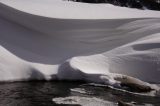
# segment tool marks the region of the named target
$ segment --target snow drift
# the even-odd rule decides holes
[[[89,82],[99,83],[121,87],[121,84],[127,85],[127,84],[136,86],[146,90],[159,89],[157,86],[154,86],[148,83],[160,83],[160,39],[160,12],[156,11],[144,10],[146,11],[125,8],[102,4],[95,5],[76,3],[60,1],[61,0],[11,0],[0,0],[0,74],[0,81],[13,81],[36,80],[83,80]]]

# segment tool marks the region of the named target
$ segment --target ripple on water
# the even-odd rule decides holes
[[[62,103],[66,106],[68,106],[64,104],[72,103],[72,106],[75,106],[75,104],[79,105],[94,106],[100,105],[101,106],[116,106],[118,101],[130,102],[135,101],[138,105],[136,106],[148,106],[148,105],[149,104],[153,104],[149,106],[160,106],[160,98],[147,97],[139,96],[134,95],[123,92],[122,92],[108,88],[103,86],[101,87],[83,85],[83,83],[77,82],[17,82],[15,83],[1,83],[0,86],[0,106],[51,106],[64,106],[61,104],[56,104],[58,103]]]

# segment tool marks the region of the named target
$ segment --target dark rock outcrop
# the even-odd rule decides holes
[[[160,10],[160,0],[69,0],[72,1],[80,2],[93,3],[110,3],[111,4],[120,6],[133,8],[144,9],[159,10]]]

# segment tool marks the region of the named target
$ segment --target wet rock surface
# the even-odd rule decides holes
[[[81,2],[92,3],[109,3],[120,6],[126,7],[137,8],[141,9],[145,9],[148,8],[146,9],[156,10],[160,10],[160,1],[158,0],[70,0],[73,1]]]

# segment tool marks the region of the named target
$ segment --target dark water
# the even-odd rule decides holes
[[[133,101],[138,103],[136,104],[141,104],[143,106],[142,104],[152,104],[151,106],[160,106],[160,98],[146,97],[133,95],[118,91],[112,90],[113,89],[103,87],[83,86],[82,83],[72,82],[18,82],[14,83],[1,83],[0,86],[0,106],[71,106],[69,105],[58,105],[51,100],[54,98],[60,97],[75,96],[79,96],[96,97],[105,100],[113,102],[117,102],[119,100],[126,102],[130,102]],[[86,93],[83,94],[83,93],[74,92],[70,89],[74,89],[75,88],[85,89]]]

